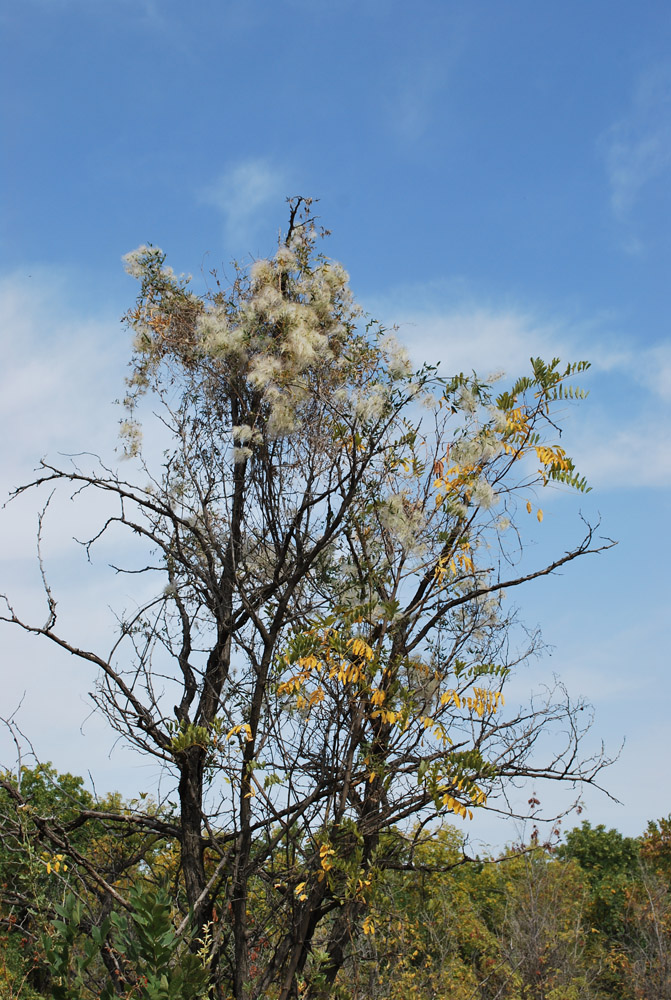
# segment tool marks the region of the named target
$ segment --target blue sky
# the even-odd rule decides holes
[[[671,784],[666,760],[670,687],[668,601],[671,369],[668,293],[671,252],[671,7],[663,2],[563,4],[373,0],[192,0],[0,0],[2,42],[2,221],[0,231],[0,408],[5,429],[0,477],[3,493],[26,477],[42,454],[89,449],[112,455],[129,338],[119,321],[136,290],[121,266],[121,254],[147,241],[164,247],[175,270],[193,272],[197,287],[209,268],[269,252],[285,219],[285,196],[300,193],[319,197],[322,222],[333,231],[327,251],[347,267],[355,294],[368,310],[399,329],[416,360],[441,361],[441,370],[522,371],[531,354],[591,359],[590,400],[567,416],[567,445],[595,488],[585,499],[558,494],[544,501],[546,520],[530,539],[532,556],[570,547],[580,536],[579,510],[596,517],[619,546],[517,596],[527,622],[541,625],[553,657],[529,667],[515,684],[520,697],[556,670],[575,695],[586,694],[596,707],[595,731],[613,752],[627,738],[620,760],[603,779],[622,806],[588,791],[586,818],[640,833],[648,819],[671,813]],[[156,776],[118,747],[96,718],[86,720],[91,677],[85,667],[3,630],[1,715],[10,713],[26,690],[19,720],[41,756],[78,773],[92,772],[99,792],[115,787],[132,794]],[[98,567],[90,569],[68,540],[81,526],[67,503],[54,507],[48,553],[52,575],[61,586],[63,614],[93,642],[109,635],[109,605],[126,596],[117,582],[111,594]],[[33,559],[35,507],[5,510],[0,581],[27,610],[40,605]],[[483,836],[505,840],[513,830],[483,825]],[[10,762],[12,748],[4,741],[0,760]]]

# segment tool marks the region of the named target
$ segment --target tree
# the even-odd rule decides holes
[[[638,839],[624,837],[615,830],[607,830],[601,825],[593,828],[587,823],[568,833],[560,851],[563,855],[575,858],[584,870],[591,885],[591,920],[609,951],[601,979],[608,995],[651,999],[671,996],[671,898],[669,890],[669,819],[662,818],[658,821],[650,821],[644,834]]]
[[[92,927],[107,924],[115,900],[110,892],[91,892],[91,887],[114,886],[125,894],[151,877],[154,882],[175,867],[164,836],[156,832],[164,817],[147,795],[142,796],[144,813],[154,812],[154,831],[148,830],[145,823],[136,824],[132,816],[138,801],[123,801],[116,793],[97,799],[83,787],[83,778],[59,773],[49,764],[21,765],[16,773],[0,773],[0,945],[7,965],[0,967],[0,982],[4,973],[9,997],[18,982],[22,997],[31,985],[48,989],[51,996],[56,985],[48,982],[57,963],[44,961],[54,929],[53,920],[62,919],[62,911],[79,914],[76,927],[69,927],[61,951],[73,953],[72,945],[82,932],[89,937]],[[114,975],[117,965],[109,948],[100,947],[89,977],[92,981]],[[157,892],[153,891],[146,905],[155,905]],[[123,817],[123,836],[119,836],[119,819]]]
[[[671,816],[661,818],[657,821],[649,821],[647,828],[641,839],[641,859],[647,867],[671,885]]]
[[[520,857],[509,871],[507,865],[500,866],[501,878],[506,880],[507,899],[505,916],[499,928],[502,952],[518,992],[511,990],[511,996],[519,995],[530,1000],[563,999],[590,1000],[598,996],[596,984],[600,970],[600,955],[596,954],[585,918],[587,892],[583,873],[575,862],[560,862],[540,848]]]
[[[602,823],[594,828],[586,821],[566,834],[565,841],[558,849],[560,858],[576,860],[587,876],[591,889],[591,919],[598,928],[614,938],[623,930],[625,917],[627,890],[639,872],[640,864],[639,859],[640,845],[637,840],[624,836],[614,829],[607,830]]]
[[[83,648],[59,631],[55,599],[42,563],[48,621],[36,626],[8,604],[3,619],[66,650],[97,668],[96,703],[113,727],[176,776],[179,806],[174,819],[136,810],[132,827],[179,845],[179,870],[171,889],[182,914],[178,937],[195,943],[212,920],[211,975],[222,997],[326,997],[366,918],[367,901],[381,871],[413,867],[414,848],[450,815],[469,816],[475,808],[507,809],[506,788],[517,779],[595,782],[604,758],[580,759],[579,743],[588,719],[559,686],[520,713],[503,713],[503,688],[513,668],[538,648],[538,638],[516,631],[515,615],[505,610],[504,594],[612,543],[596,540],[590,525],[583,540],[547,565],[523,570],[517,566],[524,523],[544,486],[587,487],[558,441],[556,406],[582,394],[572,380],[589,366],[532,359],[532,371],[499,394],[474,375],[443,378],[430,364],[415,373],[395,336],[362,315],[350,294],[346,272],[321,254],[309,200],[292,200],[288,230],[274,257],[238,270],[230,290],[219,285],[199,296],[167,266],[162,251],[147,245],[126,256],[126,267],[141,283],[139,299],[127,318],[136,335],[122,434],[138,474],[127,477],[103,464],[42,462],[40,475],[14,495],[58,487],[114,498],[118,506],[87,545],[126,532],[138,541],[138,561],[115,570],[157,578],[153,596],[120,620],[119,634],[109,653]],[[149,396],[170,442],[159,470],[141,450],[142,397]],[[123,891],[75,859],[99,897],[128,908]],[[34,828],[68,855],[68,832]],[[542,758],[540,736],[551,728],[554,744]],[[121,813],[114,819],[120,832],[130,823]]]
[[[409,997],[448,997],[455,1000],[551,1000],[595,1000],[602,995],[597,981],[605,961],[599,933],[592,934],[586,921],[587,879],[575,861],[562,861],[551,851],[532,842],[473,863],[464,863],[464,836],[449,826],[416,851],[417,874],[411,883],[402,871],[387,872],[379,879],[369,912],[376,931],[357,943],[339,976],[343,998],[374,1000],[405,1000]]]

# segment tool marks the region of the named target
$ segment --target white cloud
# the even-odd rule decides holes
[[[414,313],[404,304],[396,311],[393,302],[386,304],[381,301],[376,303],[372,311],[389,323],[388,313],[393,313],[399,338],[408,348],[415,364],[440,362],[442,374],[474,370],[481,376],[500,370],[513,377],[529,369],[529,358],[539,356],[547,360],[557,356],[564,361],[589,360],[595,371],[605,372],[629,369],[635,354],[634,348],[622,337],[605,328],[603,322],[575,322],[543,317],[532,312],[510,307],[484,307],[470,302],[452,309],[421,308]],[[653,364],[644,362],[648,352],[638,352],[637,370],[652,372]]]
[[[202,192],[200,200],[213,206],[223,214],[226,239],[234,246],[249,245],[267,219],[267,207],[272,204],[281,204],[286,196],[295,193],[287,190],[288,181],[286,172],[280,167],[263,158],[244,160],[231,166],[221,174],[217,180]]]
[[[398,336],[408,347],[415,363],[440,361],[443,374],[475,369],[480,375],[496,370],[515,372],[527,367],[531,355],[546,354],[549,343],[557,344],[556,329],[537,322],[529,315],[509,310],[500,311],[474,306],[441,313],[433,312],[414,316],[402,315],[397,321],[399,327]]]
[[[111,439],[106,431],[109,424],[115,427],[112,400],[122,393],[127,346],[119,332],[119,316],[99,314],[83,315],[76,300],[77,290],[62,270],[32,267],[29,275],[16,273],[0,277],[0,331],[3,365],[0,374],[0,419],[13,430],[5,439],[9,460],[29,465],[47,451],[58,450],[76,451],[86,446],[94,448]]]
[[[622,426],[622,419],[627,419],[625,408],[621,407],[618,414],[611,414],[611,420],[601,419],[597,425],[593,422],[586,426],[582,434],[574,435],[575,445],[571,448],[578,467],[587,472],[590,483],[599,487],[635,489],[664,488],[671,486],[671,443],[669,439],[669,411],[659,412],[638,418]]]
[[[634,95],[629,113],[608,128],[599,138],[598,143],[605,161],[611,192],[611,205],[616,216],[622,218],[629,213],[649,183],[669,171],[671,167],[671,67],[664,65],[646,73],[640,80]],[[636,240],[631,247],[636,252],[641,251]]]
[[[95,452],[108,461],[113,460],[118,440],[119,409],[112,401],[123,394],[127,346],[116,315],[81,315],[75,285],[63,271],[32,266],[28,274],[11,274],[0,278],[0,348],[4,362],[0,371],[0,420],[5,430],[3,437],[3,460],[0,470],[0,506],[13,488],[32,480],[40,459],[85,451]],[[31,503],[12,503],[2,513],[4,542],[2,556],[7,558],[34,551],[35,512],[46,496]],[[58,543],[63,544],[85,526],[81,519],[84,506],[75,512],[74,505],[58,501]]]
[[[633,369],[639,379],[646,385],[658,396],[666,402],[671,402],[671,341],[667,341],[641,352],[633,352],[631,360]]]
[[[592,485],[604,488],[661,487],[671,486],[671,441],[667,432],[671,421],[671,343],[667,342],[642,348],[621,334],[616,334],[602,321],[578,323],[544,318],[529,311],[469,304],[444,311],[428,307],[413,313],[406,303],[414,295],[422,302],[421,289],[395,293],[397,301],[402,300],[401,308],[396,310],[393,301],[375,303],[371,311],[388,323],[393,316],[398,326],[398,337],[408,348],[415,364],[440,362],[439,372],[445,376],[475,370],[481,377],[503,370],[511,379],[529,371],[529,358],[536,355],[548,360],[558,355],[563,361],[590,360],[593,369],[578,382],[591,391],[595,404],[587,420],[576,420],[571,427],[571,454]],[[630,475],[633,461],[636,466],[636,477]]]

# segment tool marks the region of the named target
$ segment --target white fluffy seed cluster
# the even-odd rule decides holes
[[[497,497],[491,485],[485,479],[478,479],[473,486],[471,494],[471,502],[482,509],[487,510],[495,506],[497,502]]]
[[[184,309],[187,317],[183,342],[179,313],[169,346],[179,349],[182,343],[191,365],[199,357],[221,372],[241,377],[262,398],[262,410],[247,416],[248,422],[232,428],[233,461],[238,464],[250,458],[264,437],[279,438],[299,432],[308,401],[322,372],[328,376],[331,401],[340,412],[361,423],[377,423],[387,415],[394,384],[402,380],[410,393],[411,363],[406,351],[392,332],[378,338],[379,369],[364,386],[360,378],[349,379],[352,362],[346,349],[361,311],[352,298],[347,271],[338,263],[320,257],[312,264],[313,237],[308,230],[298,229],[289,244],[281,246],[272,258],[257,260],[250,268],[247,281],[235,303],[218,301],[206,305],[186,290],[186,282],[164,264],[165,256],[160,248],[144,245],[123,257],[127,272],[147,285],[147,303],[131,319],[136,334],[134,349],[141,360],[129,384],[136,393],[146,390],[151,366],[157,364],[165,352],[166,334],[171,322],[171,297]],[[123,428],[130,450],[137,451],[131,428]],[[196,326],[189,327],[189,303]],[[169,303],[165,317],[160,310],[165,300]]]
[[[465,437],[453,444],[450,455],[453,461],[463,467],[472,467],[484,464],[496,457],[500,452],[502,448],[501,442],[489,428],[483,428],[475,437]]]
[[[413,504],[409,496],[405,493],[392,494],[380,508],[379,515],[381,524],[404,550],[407,554],[420,555],[424,552],[425,547],[421,540],[426,524],[425,513],[421,505]]]
[[[122,259],[126,272],[136,279],[141,280],[150,268],[152,263],[157,264],[163,256],[161,248],[146,245],[142,245],[122,256]],[[173,272],[172,268],[163,268],[166,278],[173,277]]]
[[[338,263],[323,261],[313,272],[301,267],[292,246],[281,246],[273,258],[256,261],[250,271],[250,292],[235,311],[217,304],[199,316],[197,331],[199,342],[205,354],[237,368],[254,388],[260,391],[269,409],[265,425],[268,435],[278,437],[292,433],[298,426],[297,410],[309,391],[308,370],[316,366],[335,362],[347,332],[346,324],[358,314],[348,286],[348,274]],[[234,437],[244,450],[257,441],[251,428],[234,428]]]

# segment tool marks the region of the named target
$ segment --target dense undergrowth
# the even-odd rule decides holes
[[[585,821],[552,844],[540,845],[537,836],[502,853],[470,859],[460,831],[447,827],[413,853],[407,837],[400,839],[396,868],[374,876],[363,934],[353,938],[332,992],[333,997],[390,1000],[449,998],[456,1000],[600,1000],[604,998],[660,1000],[671,995],[671,820],[661,819],[635,839]],[[118,996],[165,1000],[208,997],[208,968],[219,940],[218,963],[234,960],[226,951],[226,913],[214,911],[197,948],[184,948],[181,934],[184,894],[179,852],[169,838],[119,837],[106,817],[122,808],[131,816],[137,804],[113,796],[96,802],[79,779],[44,766],[22,771],[21,790],[30,807],[18,812],[6,790],[0,792],[3,832],[0,853],[1,910],[0,993],[2,1000],[34,1000],[43,996],[73,1000]],[[129,908],[117,907],[105,892],[92,890],[83,868],[51,851],[36,851],[34,839],[22,836],[20,814],[34,810],[65,829],[85,808],[101,815],[80,830],[82,857],[95,858]],[[253,920],[272,936],[274,916],[261,883],[253,898]],[[250,998],[256,969],[264,964],[262,933],[259,953],[252,956]],[[322,958],[317,938],[309,959],[313,978]]]

